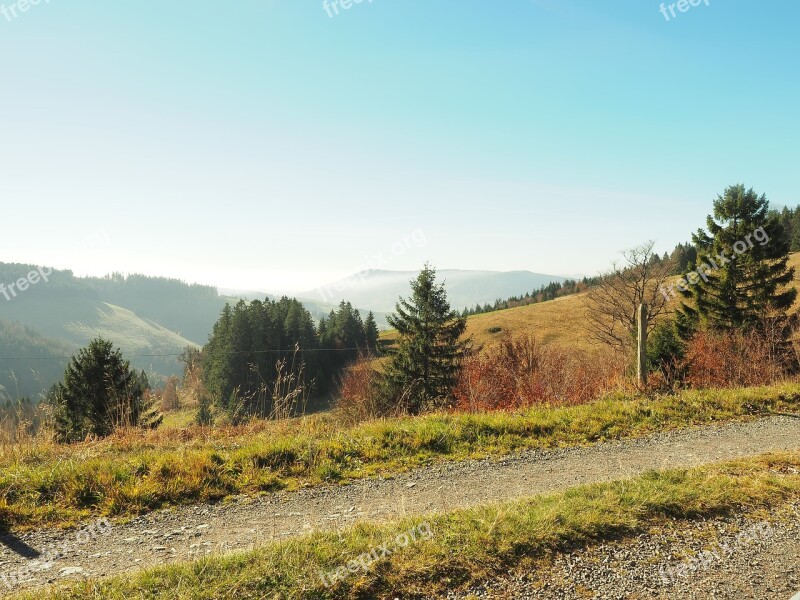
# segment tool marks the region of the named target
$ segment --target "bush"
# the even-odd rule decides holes
[[[648,369],[656,375],[651,381],[651,388],[662,388],[667,391],[671,391],[684,382],[686,374],[686,345],[678,334],[674,319],[664,319],[657,324],[648,338],[647,349]]]
[[[386,416],[392,411],[390,405],[384,400],[379,388],[378,376],[372,366],[372,361],[366,357],[363,357],[346,369],[340,380],[338,398],[336,402],[336,409],[341,419],[346,422],[355,423],[374,418]]]
[[[685,363],[686,369],[686,384],[691,387],[699,388],[742,387],[769,385],[786,379],[795,370],[796,358],[791,348],[787,348],[782,336],[777,336],[769,328],[762,331],[697,332],[687,344]]]
[[[561,405],[586,403],[619,386],[623,380],[625,365],[624,358],[608,353],[601,355],[592,355],[572,350],[568,351],[551,345],[543,346],[530,337],[515,339],[508,337],[501,342],[500,346],[481,355],[473,355],[466,360],[454,393],[456,410],[473,412],[502,409],[515,409],[544,403]]]
[[[167,379],[164,389],[160,392],[160,404],[162,413],[177,411],[180,407],[179,399],[177,390],[178,386],[178,377],[172,376]]]
[[[212,409],[212,405],[210,397],[205,395],[200,398],[197,411],[195,417],[195,424],[202,426],[211,426],[214,422],[214,417]]]

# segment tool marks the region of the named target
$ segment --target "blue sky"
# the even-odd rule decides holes
[[[0,260],[71,268],[77,273],[142,272],[231,287],[270,290],[311,288],[368,266],[415,271],[428,259],[440,268],[528,270],[555,274],[596,273],[626,248],[652,238],[663,253],[701,226],[715,196],[728,185],[743,181],[779,205],[800,203],[794,182],[798,167],[800,4],[792,0],[710,0],[666,20],[657,1],[643,0],[425,0],[366,0],[330,17],[320,1],[290,0],[172,3],[151,1],[100,3],[81,0],[45,0],[21,13],[12,0],[0,0],[10,18],[0,13]],[[426,243],[401,243],[421,230]]]

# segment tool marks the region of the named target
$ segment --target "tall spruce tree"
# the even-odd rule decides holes
[[[397,314],[388,317],[388,322],[399,334],[398,346],[392,355],[383,377],[383,390],[390,400],[402,403],[404,408],[412,414],[418,414],[426,409],[445,405],[451,397],[458,375],[462,360],[469,347],[469,340],[460,340],[466,329],[466,319],[450,308],[444,284],[436,284],[436,271],[427,263],[416,279],[411,281],[412,294],[409,300],[401,298],[396,306]]]
[[[782,318],[794,302],[797,290],[785,288],[793,279],[794,269],[787,266],[790,239],[776,214],[770,214],[767,198],[740,184],[728,188],[713,203],[713,214],[707,217],[708,232],[701,229],[691,237],[698,253],[696,263],[688,266],[693,270],[678,287],[689,302],[683,303],[678,315],[679,332],[685,339],[698,327],[720,330],[756,328],[768,318]]]

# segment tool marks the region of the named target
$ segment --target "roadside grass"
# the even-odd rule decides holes
[[[343,533],[318,533],[240,554],[206,558],[197,562],[168,566],[103,581],[94,580],[16,597],[83,600],[178,599],[305,599],[428,598],[519,569],[531,569],[554,552],[635,536],[663,526],[680,527],[690,520],[720,517],[734,513],[754,516],[800,498],[800,451],[768,455],[688,470],[653,471],[629,480],[582,486],[558,493],[383,525],[360,525]],[[433,535],[399,548],[395,538],[424,522]],[[356,558],[386,544],[397,550],[362,569]],[[321,575],[351,564],[353,569],[331,587],[324,586]]]
[[[254,494],[395,473],[440,461],[499,456],[526,449],[572,446],[648,434],[657,431],[732,420],[751,419],[774,412],[796,412],[800,406],[800,383],[788,383],[764,388],[688,391],[674,396],[632,397],[619,394],[574,407],[537,407],[515,413],[443,414],[373,421],[344,428],[330,414],[277,423],[257,423],[243,428],[168,430],[117,435],[105,440],[66,447],[48,446],[0,456],[0,528],[19,530],[44,526],[67,527],[96,516],[127,517],[168,506],[219,500],[231,495]]]

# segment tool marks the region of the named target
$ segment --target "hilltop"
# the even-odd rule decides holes
[[[600,347],[588,337],[586,294],[581,293],[531,305],[470,316],[467,320],[467,335],[472,335],[477,345],[490,346],[504,335],[517,335],[530,334],[543,343],[556,343],[563,346],[588,350]],[[800,290],[800,252],[790,254],[789,265],[795,269],[794,286]],[[384,332],[384,339],[392,339],[392,332]],[[800,310],[800,295],[794,307],[795,311]]]

